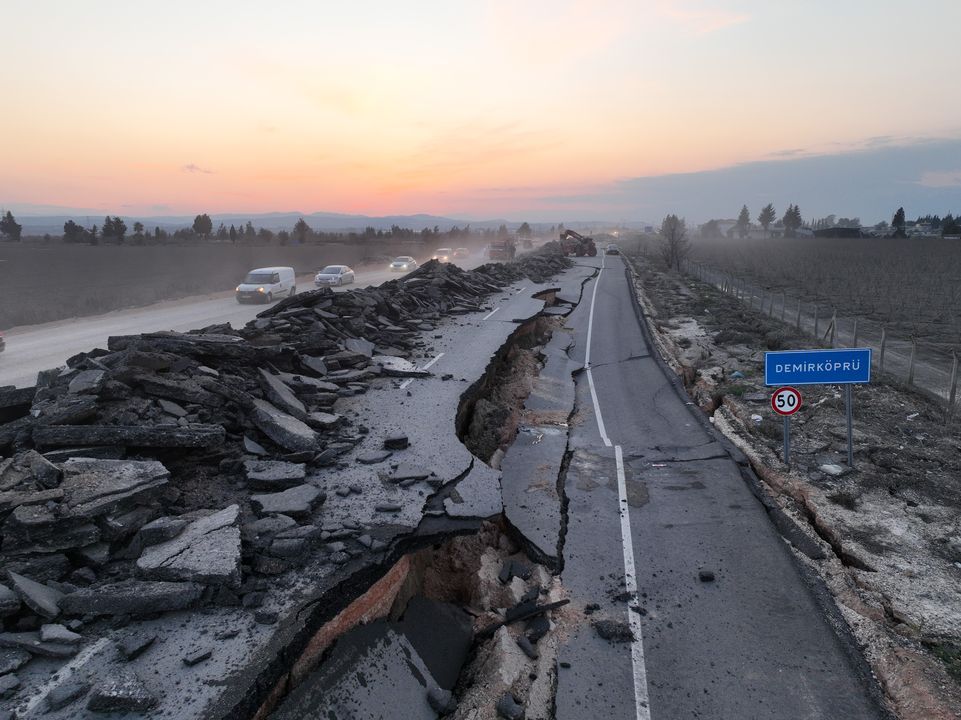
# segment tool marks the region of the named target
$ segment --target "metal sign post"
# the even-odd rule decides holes
[[[788,407],[788,395],[781,395],[787,391],[797,394],[797,405],[800,406],[800,393],[790,385],[815,385],[819,384],[844,385],[847,434],[847,460],[849,467],[854,468],[853,437],[853,399],[851,384],[869,384],[872,352],[870,348],[847,348],[843,349],[765,352],[765,385],[780,387],[772,397],[772,406],[776,412],[785,416],[785,423],[790,413],[781,412],[775,405],[777,398],[783,397],[782,411]],[[789,441],[787,424],[785,424],[785,463],[789,455]]]
[[[854,468],[853,449],[853,439],[852,422],[853,416],[851,384],[845,384],[845,391],[846,422],[847,432],[848,454],[848,466]]]
[[[771,406],[775,413],[783,416],[783,455],[785,464],[790,466],[790,426],[789,417],[801,409],[802,399],[800,392],[791,387],[781,387],[773,394],[771,400]]]

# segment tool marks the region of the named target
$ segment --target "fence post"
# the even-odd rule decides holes
[[[858,347],[858,319],[856,315],[853,322],[853,334],[852,347]]]
[[[947,415],[948,421],[952,419],[954,413],[958,378],[959,360],[956,352],[952,351],[952,366],[950,387],[947,411]]]
[[[797,303],[796,322],[796,328],[799,332],[801,329],[802,302],[799,296]]]
[[[830,347],[836,347],[837,327],[837,314],[836,309],[833,312],[831,321],[830,326]]]
[[[879,367],[879,373],[882,374],[884,373],[885,356],[886,344],[886,327],[882,325],[881,336],[880,348]]]
[[[819,331],[819,307],[815,304],[814,315],[814,335],[816,339],[820,340]]]
[[[907,383],[909,386],[913,385],[915,365],[916,353],[917,345],[916,338],[912,335],[912,345],[908,372]]]
[[[781,320],[782,324],[785,320],[786,308],[786,293],[782,291],[782,297]]]

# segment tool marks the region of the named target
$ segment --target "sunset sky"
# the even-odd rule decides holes
[[[961,26],[961,3],[956,0],[646,0],[439,2],[179,0],[151,3],[128,0],[4,0],[0,71],[5,98],[0,116],[0,206],[55,206],[147,215],[288,210],[383,214],[426,212],[461,217],[648,219],[663,206],[646,207],[621,189],[662,176],[841,154],[856,160],[880,148],[911,147],[961,138],[961,94],[957,93],[958,49],[954,31]],[[940,204],[961,196],[961,162],[915,166],[898,181],[934,190]],[[846,214],[843,206],[811,209]],[[680,192],[677,203],[695,202]]]

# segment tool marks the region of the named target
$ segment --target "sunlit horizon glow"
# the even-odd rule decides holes
[[[959,26],[961,3],[919,0],[909,6],[865,0],[645,0],[490,2],[321,3],[291,0],[269,4],[220,0],[150,4],[114,1],[6,0],[5,37],[0,53],[6,99],[1,117],[0,204],[39,204],[148,215],[205,212],[324,211],[380,215],[424,212],[463,217],[545,217],[559,213],[633,218],[630,209],[594,200],[560,202],[631,178],[707,170],[760,160],[868,147],[874,138],[905,139],[961,136],[961,96],[953,91],[957,52],[950,41],[931,41],[932,30]],[[933,168],[927,182],[961,186],[961,170]]]

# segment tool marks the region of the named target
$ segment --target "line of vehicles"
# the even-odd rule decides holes
[[[237,303],[270,303],[280,298],[293,296],[297,293],[295,270],[291,267],[277,266],[252,269],[235,289]],[[313,284],[318,287],[336,287],[355,283],[355,271],[347,265],[328,265],[316,273]],[[469,249],[463,247],[455,248],[441,247],[432,254],[432,259],[445,263],[469,257],[471,253]],[[411,256],[398,256],[387,266],[390,272],[409,272],[419,267],[418,261]],[[2,337],[0,337],[0,350],[2,350]]]

